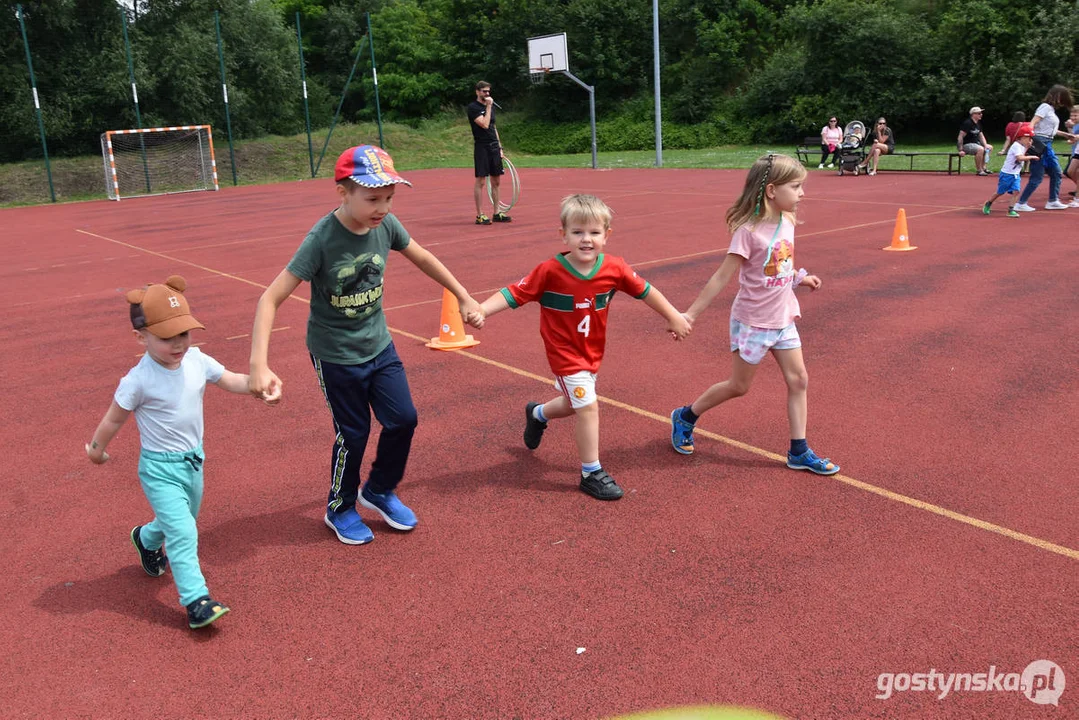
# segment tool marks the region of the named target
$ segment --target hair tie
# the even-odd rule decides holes
[[[767,164],[758,190],[754,215],[759,217],[760,213],[761,205],[768,180],[774,161],[774,154],[769,152],[767,156]]]

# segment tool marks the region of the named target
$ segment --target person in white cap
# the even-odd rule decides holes
[[[957,142],[960,157],[968,155],[974,155],[977,172],[978,176],[986,176],[990,174],[987,167],[987,160],[992,147],[986,141],[981,125],[984,109],[978,106],[973,106],[969,112],[969,117],[962,122],[958,135]]]

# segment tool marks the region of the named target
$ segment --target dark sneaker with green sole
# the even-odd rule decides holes
[[[139,554],[142,567],[147,574],[153,577],[161,577],[165,572],[167,563],[167,559],[163,552],[160,548],[156,550],[149,550],[142,545],[140,537],[140,532],[143,526],[136,526],[131,531],[130,536],[132,543]]]
[[[209,625],[230,611],[230,607],[212,600],[208,595],[186,605],[189,627],[193,629],[198,629]]]

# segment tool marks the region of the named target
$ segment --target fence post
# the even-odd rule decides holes
[[[36,84],[25,26],[21,4],[16,4],[16,16],[18,20],[24,45],[34,104],[42,146],[48,181],[52,203],[57,201],[52,177],[45,132],[39,101]]]
[[[367,36],[362,37],[349,75],[343,90],[341,98],[330,127],[315,170],[317,172],[320,167],[337,122],[339,116],[350,84],[363,51],[363,44]]]
[[[121,16],[123,35],[127,64],[132,91],[137,125],[137,129],[142,129],[142,122],[133,67],[133,62],[127,28],[127,19],[126,12],[123,6],[119,4],[117,6]],[[143,161],[145,185],[148,194],[152,192],[150,176],[147,157],[145,147],[144,134],[139,133],[140,149]]]
[[[376,114],[379,133],[379,146],[385,149],[380,107],[378,82],[375,55],[373,44],[373,37],[371,23],[370,12],[366,12],[367,26],[367,32],[369,43],[372,67],[372,74],[374,87],[376,107]]]
[[[218,54],[219,58],[221,78],[225,108],[225,112],[230,154],[230,159],[233,182],[234,186],[238,184],[237,178],[233,145],[227,88],[225,74],[219,16],[219,11],[214,10]]]
[[[309,155],[309,162],[311,177],[315,178],[315,172],[309,113],[309,108],[305,69],[305,65],[302,40],[300,13],[298,10],[295,16],[297,36],[299,52],[299,60],[301,76],[305,117],[305,125],[308,143]]]

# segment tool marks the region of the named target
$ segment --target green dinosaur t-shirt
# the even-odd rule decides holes
[[[307,348],[317,359],[336,364],[359,365],[375,357],[391,343],[382,308],[383,278],[389,250],[405,250],[411,237],[394,215],[387,214],[380,225],[364,234],[356,234],[348,230],[331,212],[313,226],[287,266],[287,270],[300,279],[311,283],[311,299],[307,333]]]

